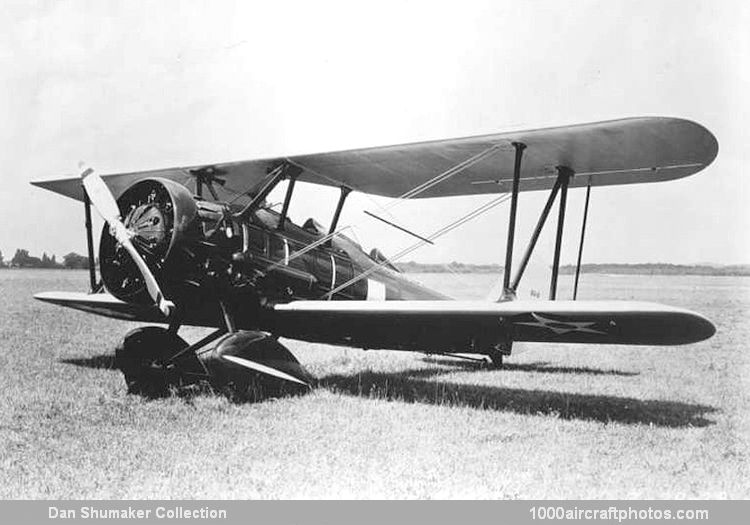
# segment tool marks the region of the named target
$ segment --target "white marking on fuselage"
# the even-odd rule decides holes
[[[289,262],[289,247],[288,242],[286,238],[283,238],[284,250],[284,264],[288,266]]]
[[[367,279],[367,286],[368,284],[366,300],[374,301],[384,301],[386,297],[386,288],[384,284],[378,281]]]
[[[336,279],[336,263],[333,254],[329,254],[332,266],[331,288],[332,289],[336,288],[335,287]]]

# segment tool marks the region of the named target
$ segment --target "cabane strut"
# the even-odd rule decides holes
[[[277,227],[278,230],[284,230],[286,220],[291,199],[294,189],[297,178],[301,171],[293,171],[289,173],[289,181],[283,204],[281,213]]]
[[[214,183],[223,186],[227,183],[221,176],[226,174],[227,172],[214,166],[205,166],[205,167],[189,170],[190,175],[195,177],[196,194],[199,198],[203,198],[203,187],[205,184],[215,201],[219,201],[219,198],[214,187]]]
[[[336,230],[342,211],[344,203],[347,197],[352,190],[346,186],[340,186],[340,195],[329,229],[328,236],[331,237],[329,240],[330,241]]]
[[[302,169],[287,162],[284,162],[269,170],[267,176],[257,193],[250,193],[252,200],[240,211],[233,215],[235,219],[241,219],[248,215],[260,207],[267,197],[280,182],[286,178],[297,177],[302,171]],[[292,194],[287,191],[288,197]]]

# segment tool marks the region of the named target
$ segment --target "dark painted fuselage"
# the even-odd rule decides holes
[[[269,288],[263,290],[263,280],[259,291],[268,293],[268,299],[274,302],[286,302],[293,300],[440,300],[451,299],[409,279],[387,263],[376,259],[364,252],[359,245],[344,235],[335,235],[328,242],[322,241],[326,233],[310,218],[302,228],[286,220],[282,229],[278,227],[280,216],[273,211],[262,209],[253,215],[252,220],[239,226],[243,229],[243,259],[257,261],[271,269],[265,281],[269,283]]]
[[[129,188],[118,200],[120,211],[167,296],[175,302],[181,323],[219,328],[232,325],[239,329],[266,331],[302,339],[343,344],[348,342],[335,337],[329,340],[325,326],[280,325],[273,306],[294,301],[353,301],[446,300],[451,299],[405,277],[375,249],[370,256],[354,241],[342,234],[330,235],[311,218],[301,227],[282,215],[263,205],[248,209],[222,202],[208,201],[192,195],[183,187],[165,179],[146,179]],[[153,302],[131,258],[123,253],[105,226],[100,245],[101,274],[107,290],[120,300],[150,308]]]

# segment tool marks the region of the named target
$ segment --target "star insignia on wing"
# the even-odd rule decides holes
[[[597,323],[595,322],[576,322],[562,321],[546,318],[541,315],[532,312],[531,315],[535,320],[535,322],[519,322],[515,324],[531,326],[548,329],[557,335],[562,335],[573,332],[576,333],[585,333],[606,335],[606,332],[596,330],[589,328]]]

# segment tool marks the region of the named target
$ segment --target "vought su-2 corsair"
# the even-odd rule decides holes
[[[715,137],[703,127],[689,120],[650,117],[401,145],[102,176],[87,168],[79,177],[33,183],[84,203],[91,284],[90,293],[48,292],[34,296],[39,300],[113,318],[159,324],[130,331],[116,351],[116,362],[123,372],[130,392],[152,395],[168,391],[171,387],[207,381],[216,386],[248,387],[257,383],[305,388],[310,379],[293,355],[277,341],[279,337],[369,349],[392,349],[438,354],[481,354],[499,366],[515,341],[629,345],[678,345],[702,341],[716,332],[712,323],[700,315],[683,309],[645,302],[556,300],[561,245],[568,190],[586,187],[586,210],[591,187],[664,181],[690,176],[711,164],[719,149]],[[510,207],[502,292],[492,301],[456,301],[409,279],[376,249],[369,254],[337,228],[342,209],[351,190],[402,199],[487,194],[503,194],[425,239],[382,217],[374,216],[420,238],[418,244],[427,243],[508,197]],[[549,300],[517,300],[515,294],[555,200],[559,203]],[[331,223],[326,229],[312,218],[298,226],[287,217],[296,181],[341,188]],[[518,267],[512,272],[516,216],[520,192],[545,190],[550,192]],[[90,205],[106,220],[99,245],[100,279],[96,275]],[[189,345],[177,332],[186,325],[215,328],[206,338]],[[278,212],[265,203],[272,189],[286,179],[287,188],[282,207]],[[579,249],[576,290],[581,261]]]

